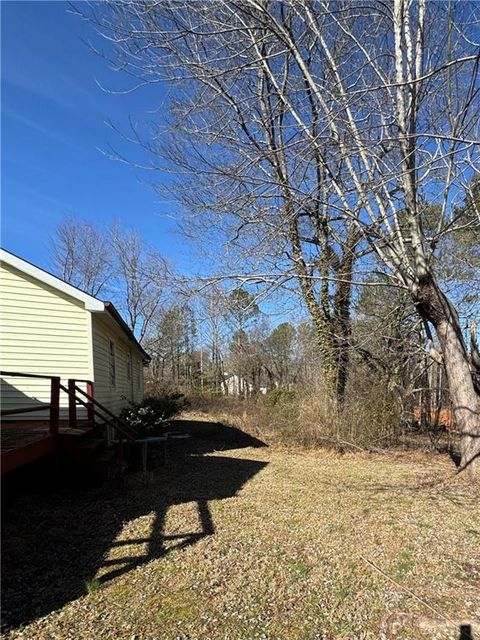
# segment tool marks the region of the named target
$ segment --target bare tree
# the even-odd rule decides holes
[[[296,330],[290,323],[284,322],[277,326],[263,342],[263,347],[264,365],[267,370],[270,381],[280,387],[289,387],[295,378],[294,355],[294,348],[296,340]]]
[[[276,288],[295,279],[316,331],[323,372],[333,394],[342,400],[347,380],[353,267],[360,248],[361,235],[350,220],[339,215],[334,193],[327,179],[322,158],[328,151],[328,140],[319,148],[311,144],[310,135],[291,116],[283,94],[288,93],[301,102],[303,114],[314,137],[320,140],[322,123],[315,99],[294,62],[294,57],[261,26],[226,3],[165,3],[156,6],[137,3],[125,3],[95,8],[91,19],[118,44],[118,65],[142,77],[142,82],[155,82],[166,76],[174,82],[180,76],[186,80],[172,100],[168,132],[154,125],[150,141],[134,138],[158,159],[163,158],[180,172],[179,178],[170,180],[170,192],[191,214],[185,224],[187,235],[199,237],[205,246],[210,240],[217,255],[219,243],[228,248],[228,255],[243,268],[238,275],[253,274],[254,279]],[[271,77],[272,69],[262,61],[273,61],[275,78]],[[141,34],[137,39],[132,26],[137,25]],[[233,10],[235,28],[228,27]]]
[[[196,326],[193,310],[187,305],[174,305],[160,313],[158,320],[151,329],[148,341],[148,347],[152,357],[150,368],[150,384],[159,385],[160,389],[170,386],[179,389],[192,391],[199,380],[201,373],[200,367],[201,363],[195,350]]]
[[[479,53],[477,4],[400,0],[360,3],[349,0],[244,1],[216,0],[206,3],[166,0],[162,3],[114,2],[94,8],[91,18],[115,46],[118,66],[148,84],[168,77],[173,83],[171,135],[156,125],[144,148],[190,175],[175,182],[175,194],[199,218],[215,224],[215,243],[221,238],[245,257],[243,272],[274,274],[275,286],[296,277],[315,326],[327,378],[338,380],[339,353],[349,337],[349,303],[355,263],[363,253],[373,252],[393,285],[406,291],[421,318],[435,329],[447,377],[456,421],[462,432],[462,468],[477,474],[480,469],[480,398],[474,386],[475,359],[469,357],[458,314],[440,278],[436,258],[445,239],[463,227],[480,230],[478,214],[466,220],[456,215],[457,205],[471,189],[473,175],[478,171],[478,81]]]
[[[55,270],[61,278],[94,296],[104,295],[108,291],[110,280],[114,270],[112,250],[105,233],[88,221],[80,220],[72,215],[61,220],[51,241]]]
[[[367,8],[359,8],[356,3],[302,3],[293,9],[297,18],[315,38],[315,53],[321,67],[320,73],[307,67],[301,42],[271,8],[251,0],[247,12],[268,24],[268,28],[291,53],[316,101],[328,134],[334,142],[333,154],[346,168],[340,182],[332,171],[332,185],[344,201],[344,214],[350,217],[382,262],[397,285],[407,289],[420,316],[435,328],[441,348],[457,423],[462,431],[462,468],[480,469],[480,399],[474,388],[472,371],[457,312],[439,284],[433,259],[437,244],[457,227],[452,204],[459,192],[467,188],[466,179],[475,170],[478,157],[478,46],[472,39],[473,7],[398,0],[391,4],[375,3]],[[428,234],[425,215],[432,197],[439,201],[440,208],[432,233]],[[361,211],[353,212],[346,199],[346,187],[362,203]],[[292,103],[288,109],[304,121]],[[326,159],[325,168],[332,167]]]
[[[225,378],[225,368],[224,363],[226,350],[225,345],[226,341],[225,337],[226,331],[225,322],[225,318],[227,314],[228,297],[227,293],[219,287],[212,286],[202,292],[201,301],[198,312],[200,320],[199,325],[199,330],[204,329],[206,336],[207,348],[210,354],[212,390],[216,393],[226,393]],[[203,350],[201,350],[202,362],[202,388],[203,386],[203,378],[206,367],[203,361]]]
[[[107,228],[102,228],[90,222],[68,217],[60,222],[52,241],[55,270],[61,278],[94,296],[109,297],[124,315],[128,325],[140,341],[144,340],[160,308],[166,286],[168,269],[165,260],[133,230],[125,231],[116,223]]]
[[[118,268],[116,276],[121,291],[120,300],[121,309],[126,316],[128,325],[141,341],[145,338],[156,314],[160,309],[167,271],[166,263],[158,253],[154,250],[134,231],[123,231],[117,223],[111,228],[110,237],[116,264]]]

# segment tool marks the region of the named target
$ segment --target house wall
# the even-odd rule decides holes
[[[30,373],[61,377],[64,385],[68,378],[91,379],[93,374],[91,343],[90,312],[85,309],[83,303],[26,274],[3,262],[0,266],[0,334],[1,370]],[[6,377],[1,381],[2,409],[9,409],[50,403],[50,383],[46,380],[25,379]],[[8,419],[22,419],[27,420],[48,418],[48,410],[8,417]],[[67,394],[61,393],[61,417],[66,417],[68,402]]]
[[[113,321],[106,320],[104,316],[98,316],[92,313],[93,364],[94,394],[95,398],[114,413],[118,414],[130,401],[139,402],[143,397],[143,364],[141,355],[135,347]],[[115,384],[112,385],[110,367],[110,340],[115,344]],[[129,353],[131,358],[132,370],[130,380],[128,374]]]

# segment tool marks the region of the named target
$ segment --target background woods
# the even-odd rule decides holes
[[[480,400],[477,387],[478,361],[474,335],[468,339],[467,328],[478,313],[478,242],[480,225],[478,187],[478,7],[475,3],[374,2],[365,7],[349,1],[266,2],[217,0],[210,2],[114,3],[94,4],[84,16],[113,46],[106,55],[116,70],[128,71],[135,80],[129,89],[166,82],[171,89],[164,113],[131,134],[154,168],[168,170],[171,176],[154,187],[181,206],[185,235],[200,239],[204,255],[210,255],[215,272],[233,283],[209,340],[216,355],[205,363],[203,345],[196,356],[189,340],[181,344],[200,375],[187,374],[191,385],[196,377],[204,390],[207,368],[215,389],[228,393],[227,376],[240,395],[247,396],[274,387],[289,387],[301,378],[298,351],[285,371],[285,351],[278,350],[278,339],[294,344],[297,327],[264,337],[256,302],[270,293],[288,306],[295,296],[310,330],[309,371],[338,416],[349,412],[350,390],[371,378],[373,387],[396,395],[399,408],[443,403],[447,387],[452,415],[462,435],[462,466],[474,473],[480,464]],[[218,327],[228,315],[236,330],[220,344]],[[285,314],[267,303],[267,314]]]

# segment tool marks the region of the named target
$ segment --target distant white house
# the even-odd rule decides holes
[[[138,401],[143,397],[144,381],[143,369],[149,358],[113,305],[91,296],[53,275],[5,250],[0,249],[0,301],[1,323],[0,331],[1,371],[61,377],[61,383],[65,385],[68,379],[91,380],[94,384],[94,397],[116,415],[129,400]],[[49,404],[50,390],[46,380],[1,376],[2,409],[14,409],[33,402]],[[40,413],[11,416],[11,419],[28,419],[41,417]],[[62,393],[61,406],[64,415],[69,399]]]
[[[224,373],[224,381],[222,387],[222,392],[224,395],[237,396],[244,396],[248,395],[254,391],[253,385],[244,378],[234,374]],[[261,386],[258,391],[263,395],[267,393],[267,387]]]

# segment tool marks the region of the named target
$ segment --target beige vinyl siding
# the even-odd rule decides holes
[[[1,370],[61,377],[64,385],[68,378],[91,379],[93,374],[90,332],[90,312],[85,309],[83,303],[68,295],[3,262],[0,266],[0,298],[1,324],[0,330]],[[15,378],[2,379],[2,405],[4,409],[41,404],[48,404],[50,400],[49,381]],[[19,415],[17,419],[38,419],[48,417],[48,411]],[[66,394],[61,393],[61,417],[66,417],[68,402]]]
[[[144,395],[144,372],[143,359],[136,357],[132,354],[132,364],[133,386],[133,394],[135,402],[139,402],[143,399]]]
[[[142,361],[138,354],[138,349],[126,338],[124,333],[113,323],[93,314],[92,320],[94,378],[94,397],[116,415],[127,405],[129,400],[138,401],[143,397],[143,370]],[[110,355],[110,343],[111,339],[115,346],[115,369],[116,377],[115,386],[111,385]],[[132,375],[130,379],[127,372],[130,353],[132,365]],[[136,367],[140,366],[140,388],[137,387]]]

